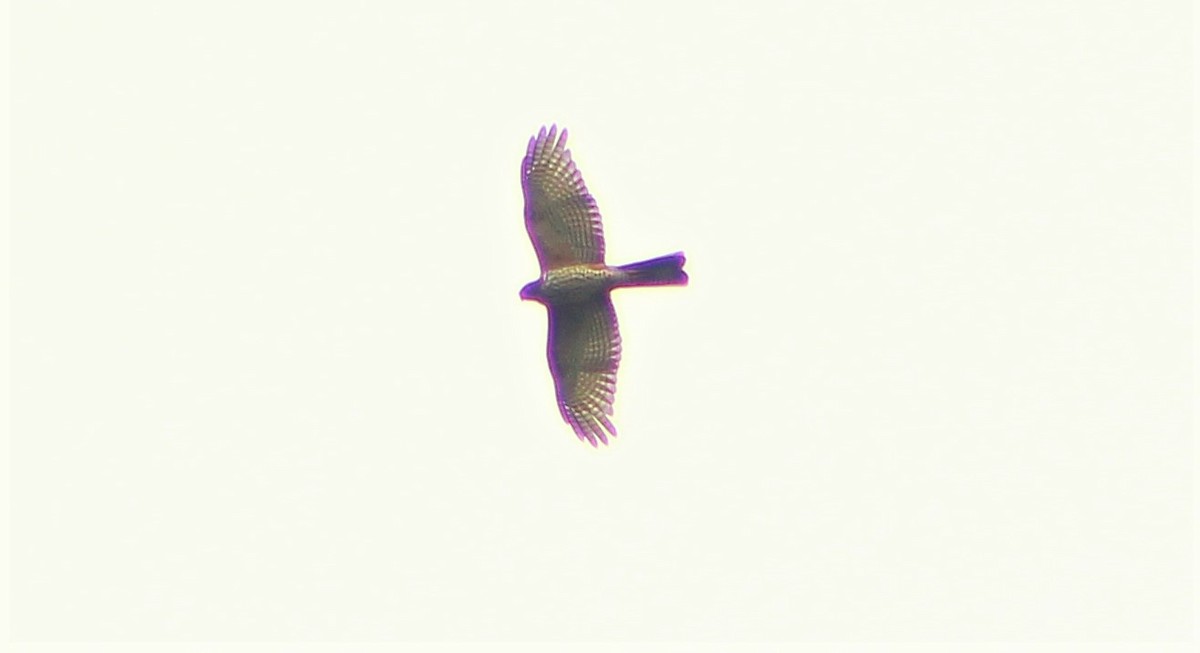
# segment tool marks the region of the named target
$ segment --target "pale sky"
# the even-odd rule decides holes
[[[1187,2],[394,2],[14,3],[12,10],[12,254],[11,623],[14,640],[134,641],[679,640],[714,641],[1183,641],[1192,634],[1191,276],[1191,25]],[[551,122],[570,129],[569,146],[604,216],[610,264],[684,250],[691,286],[617,292],[624,347],[614,417],[621,436],[600,451],[579,442],[558,415],[545,358],[545,310],[516,296],[538,267],[523,227],[518,168],[529,136]]]

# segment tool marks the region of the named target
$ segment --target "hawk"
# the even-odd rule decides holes
[[[521,289],[520,298],[539,302],[547,308],[549,325],[547,356],[561,416],[579,438],[597,447],[597,441],[608,443],[608,435],[618,435],[611,419],[616,377],[622,345],[610,293],[613,289],[621,287],[688,284],[688,277],[683,268],[685,258],[682,252],[621,266],[605,265],[605,246],[600,213],[566,147],[567,130],[545,129],[530,138],[521,171],[526,229],[536,252],[542,276]]]

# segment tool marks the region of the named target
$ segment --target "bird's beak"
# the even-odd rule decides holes
[[[525,285],[520,291],[519,295],[522,300],[532,300],[534,299],[532,291],[533,282]]]

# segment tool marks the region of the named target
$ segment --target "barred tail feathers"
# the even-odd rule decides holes
[[[683,285],[688,284],[688,276],[683,269],[686,259],[682,252],[676,253],[617,267],[625,274],[625,278],[619,285],[626,286]]]

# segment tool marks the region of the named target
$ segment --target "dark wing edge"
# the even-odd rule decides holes
[[[611,421],[616,385],[616,376],[621,354],[621,341],[615,311],[609,298],[604,296],[592,302],[573,305],[568,308],[550,308],[547,353],[551,371],[555,384],[558,405],[564,421],[571,426],[578,438],[598,447],[597,441],[608,444],[608,435],[617,436],[617,430]]]
[[[525,225],[543,271],[572,264],[604,263],[605,246],[601,218],[596,201],[589,192],[566,144],[568,133],[565,128],[559,133],[553,124],[548,130],[543,126],[536,136],[530,138],[521,169],[522,185],[525,203]]]

